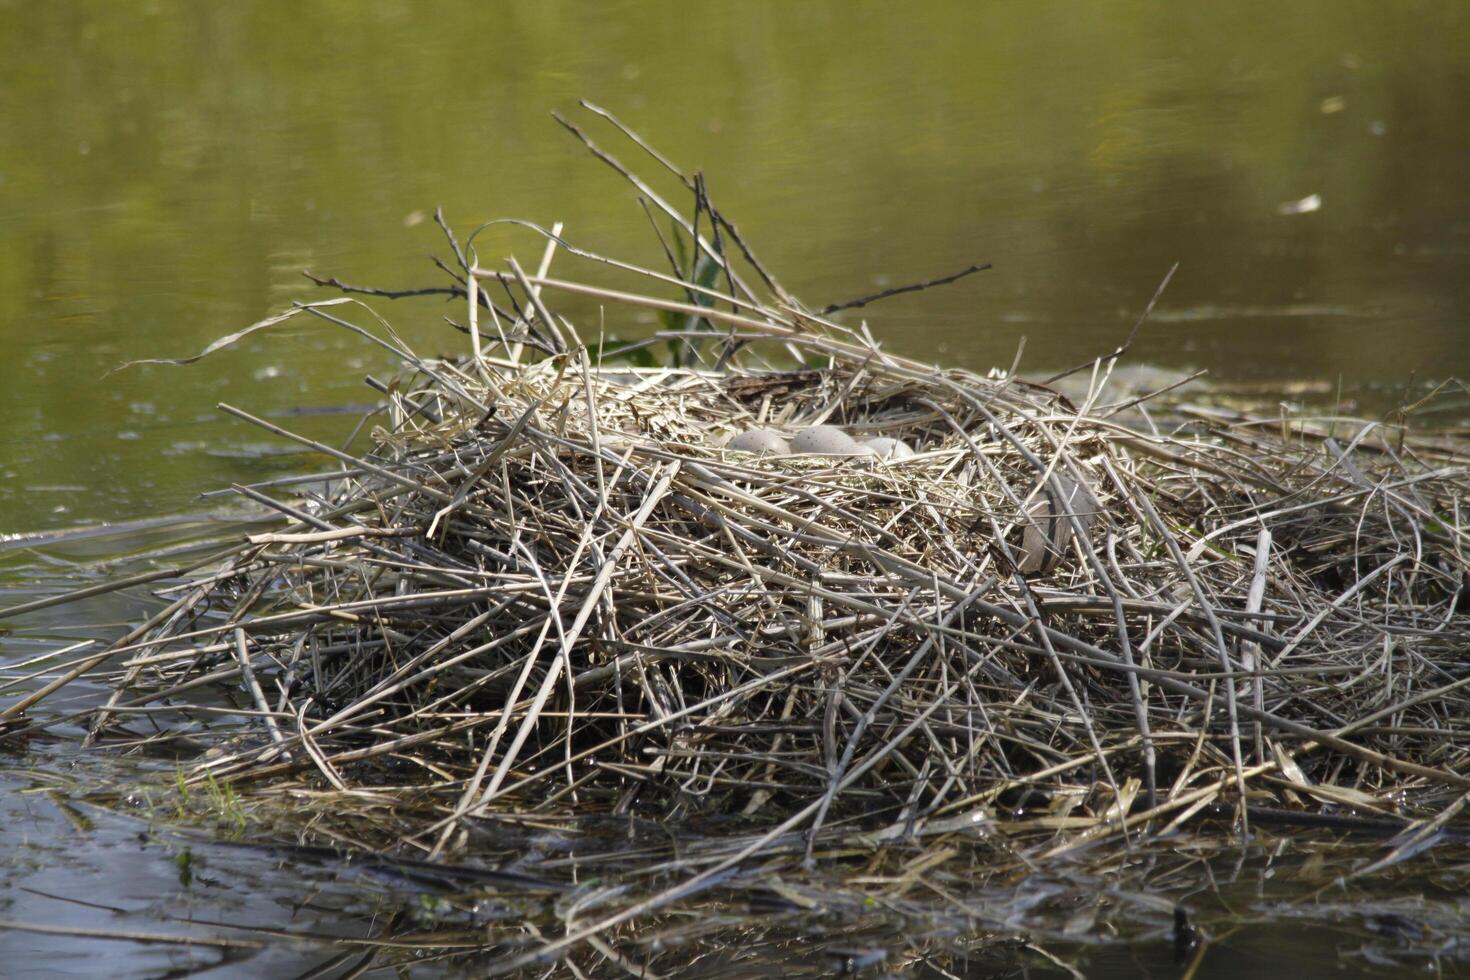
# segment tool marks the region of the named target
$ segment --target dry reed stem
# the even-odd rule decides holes
[[[339,461],[323,492],[290,502],[265,494],[290,478],[236,489],[283,520],[204,566],[176,568],[178,598],[109,648],[64,664],[62,674],[4,712],[12,720],[86,673],[106,669],[114,693],[92,720],[99,737],[134,745],[130,719],[189,718],[189,702],[208,690],[239,709],[231,726],[216,703],[198,705],[222,743],[188,768],[190,783],[219,779],[266,796],[284,787],[332,786],[338,813],[313,820],[319,832],[349,836],[357,812],[377,845],[439,854],[482,846],[500,822],[634,816],[676,822],[742,813],[744,827],[667,887],[642,893],[540,945],[520,963],[572,947],[715,886],[753,857],[815,862],[825,853],[925,837],[926,828],[995,821],[1021,794],[1012,868],[1053,858],[1115,835],[1146,835],[1226,804],[1238,812],[1337,805],[1451,820],[1470,781],[1467,573],[1462,505],[1470,485],[1462,448],[1441,440],[1377,439],[1368,425],[1339,445],[1332,426],[1286,426],[1220,412],[1158,410],[1148,435],[1036,384],[938,369],[882,350],[868,334],[807,313],[779,289],[761,299],[717,246],[732,230],[691,180],[712,235],[630,177],[727,274],[728,293],[588,253],[551,232],[536,273],[483,267],[452,238],[469,319],[469,359],[431,360],[314,305],[308,312],[393,350],[406,366],[365,446],[336,448],[225,405],[231,415]],[[561,300],[676,314],[688,327],[655,334],[683,351],[718,342],[722,370],[636,367],[590,356]],[[905,438],[920,451],[911,459],[756,457],[720,449],[729,435],[758,425],[789,429],[820,422]],[[1084,487],[1088,504],[1049,515],[1053,554],[1024,576],[1017,556],[1036,500],[1069,501],[1068,484]],[[643,279],[646,292],[549,275],[553,254]],[[487,283],[504,285],[510,320],[483,297]],[[1096,362],[1092,403],[1117,355]]]

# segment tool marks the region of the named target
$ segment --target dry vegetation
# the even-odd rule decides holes
[[[253,804],[288,802],[308,836],[400,855],[474,863],[498,852],[511,828],[599,826],[582,847],[610,851],[606,817],[689,829],[704,843],[678,855],[650,846],[645,882],[543,937],[519,936],[528,956],[570,949],[637,959],[638,924],[756,865],[760,882],[825,856],[907,868],[868,892],[908,892],[915,862],[990,851],[969,875],[1016,875],[1099,841],[1134,842],[1209,818],[1235,828],[1284,821],[1400,829],[1403,849],[1454,819],[1469,783],[1465,497],[1470,482],[1460,450],[1389,426],[1336,420],[1313,425],[1199,410],[1159,410],[1152,428],[1121,424],[1131,405],[1076,404],[1043,385],[935,368],[886,353],[867,333],[804,309],[766,274],[692,179],[697,216],[674,220],[698,257],[656,274],[595,257],[647,283],[629,293],[548,276],[552,264],[590,258],[552,235],[537,271],[485,268],[451,235],[457,263],[445,266],[472,354],[458,361],[421,359],[390,332],[377,338],[405,362],[362,452],[319,445],[237,409],[233,413],[337,458],[338,470],[237,490],[285,516],[281,530],[256,535],[164,592],[169,605],[105,653],[76,662],[11,716],[85,672],[109,671],[114,695],[89,721],[103,745],[207,735],[212,750],[185,763],[189,781],[227,783]],[[743,427],[821,424],[905,438],[920,451],[912,459],[757,457],[718,448]],[[556,303],[574,293],[606,303],[609,324],[629,305],[665,314],[665,329],[644,345],[589,347]],[[1026,533],[1061,547],[1024,575]],[[1087,487],[1083,507],[1043,509],[1069,483]],[[358,301],[338,298],[302,310],[337,322]],[[651,344],[670,345],[673,366],[638,366]],[[1088,364],[1096,392],[1115,359]],[[653,208],[675,211],[624,170]]]

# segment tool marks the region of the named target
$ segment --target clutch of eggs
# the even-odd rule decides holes
[[[914,455],[912,448],[902,440],[886,437],[874,437],[859,441],[837,427],[825,425],[819,425],[802,429],[788,442],[782,434],[772,429],[758,428],[738,433],[726,443],[725,448],[758,454],[800,454],[832,456],[872,455],[884,460],[904,459]]]

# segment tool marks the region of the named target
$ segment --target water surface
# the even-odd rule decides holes
[[[476,3],[357,2],[202,4],[163,0],[54,4],[0,1],[0,340],[0,531],[180,511],[197,491],[295,462],[263,458],[274,442],[214,412],[221,399],[259,410],[371,400],[360,378],[385,362],[360,342],[302,322],[192,369],[108,371],[129,358],[181,354],[316,292],[302,269],[388,287],[438,282],[424,256],[445,248],[427,215],[439,204],[461,232],[495,216],[564,223],[573,242],[653,265],[661,256],[629,190],[549,119],[587,97],[617,112],[686,169],[704,170],[714,196],[790,290],[814,307],[990,260],[996,268],[956,285],[865,309],[875,334],[903,353],[978,369],[1010,362],[1023,335],[1028,369],[1062,367],[1115,346],[1174,262],[1181,267],[1135,352],[1138,360],[1241,380],[1322,379],[1353,394],[1470,372],[1465,319],[1470,306],[1470,126],[1470,8],[1454,3],[1248,2],[1200,7],[1155,2],[854,4]],[[458,349],[436,303],[381,305],[425,352]],[[533,237],[504,230],[481,238],[482,257],[540,254]],[[628,162],[638,155],[607,128],[588,128]],[[611,310],[607,329],[629,336],[649,327]]]
[[[425,255],[446,249],[429,216],[440,205],[461,233],[492,217],[564,222],[571,242],[655,266],[661,254],[628,188],[550,120],[559,110],[652,178],[658,169],[575,104],[586,97],[611,108],[685,168],[704,171],[713,195],[788,288],[814,307],[989,261],[995,268],[956,284],[850,313],[897,352],[977,370],[1010,363],[1024,336],[1023,368],[1040,374],[1113,349],[1173,264],[1180,267],[1133,352],[1138,363],[1196,370],[1269,396],[1300,381],[1373,412],[1470,368],[1470,126],[1470,7],[1455,3],[1308,2],[1183,5],[1159,2],[707,3],[259,2],[203,5],[175,0],[52,3],[0,0],[0,605],[7,606],[160,559],[193,534],[139,526],[119,536],[34,540],[6,536],[198,510],[198,492],[322,464],[216,411],[226,400],[320,438],[342,438],[351,420],[322,410],[373,401],[361,377],[392,370],[385,356],[346,334],[299,320],[190,368],[114,368],[132,358],[180,355],[318,292],[302,269],[386,287],[439,283]],[[129,818],[63,808],[69,795],[142,776],[48,746],[8,756],[0,767],[3,918],[169,933],[190,915],[333,934],[372,922],[379,885],[167,836]],[[1256,889],[1249,927],[1205,964],[1204,976],[1246,969],[1397,968],[1355,912],[1339,934],[1329,907],[1309,934],[1264,922],[1271,855],[1254,852],[1241,878]],[[0,932],[8,963],[50,958],[49,971],[89,976],[104,956],[119,976],[300,969],[330,955],[300,944],[251,954]],[[140,591],[0,624],[0,662],[12,664],[65,644],[113,636],[148,604]],[[435,301],[375,304],[422,353],[460,350]],[[1098,974],[1172,969],[1163,932],[1144,945],[1085,953]],[[494,228],[479,239],[482,259],[540,254],[534,235]],[[183,881],[177,856],[193,847],[215,871]],[[607,330],[632,337],[652,326],[609,309]],[[79,709],[101,693],[80,684],[47,710]],[[604,323],[591,305],[565,304],[583,325]],[[1389,899],[1411,902],[1423,884],[1407,881]],[[1439,422],[1470,414],[1463,393]],[[557,273],[598,275],[563,257]]]

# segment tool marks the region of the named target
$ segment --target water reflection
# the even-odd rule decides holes
[[[1470,294],[1470,186],[1464,175],[1470,19],[1458,4],[1404,10],[1368,3],[1245,4],[1200,9],[1121,1],[1082,9],[1063,3],[900,7],[702,5],[697,18],[678,4],[452,4],[428,13],[408,2],[200,5],[156,0],[100,5],[0,4],[0,147],[0,325],[9,353],[0,362],[0,523],[19,528],[178,510],[194,490],[247,475],[250,464],[169,448],[241,438],[209,413],[222,396],[263,409],[348,399],[375,356],[338,337],[300,328],[188,371],[103,373],[129,357],[185,352],[308,293],[300,267],[389,284],[427,279],[420,255],[441,245],[422,215],[441,203],[462,228],[499,214],[565,222],[574,239],[618,255],[657,261],[650,235],[622,189],[546,119],[586,95],[614,107],[684,166],[705,168],[715,194],[796,294],[817,305],[989,260],[997,267],[960,285],[866,310],[876,332],[904,352],[978,368],[1007,362],[1024,332],[1029,366],[1042,371],[1115,344],[1173,262],[1182,266],[1136,356],[1145,361],[1260,379],[1341,375],[1347,388],[1470,372],[1462,338]],[[391,310],[398,325],[429,351],[454,345],[432,304]],[[532,246],[508,231],[484,240],[488,256]],[[87,495],[23,488],[74,485],[86,473]],[[1282,215],[1281,205],[1315,197],[1321,206]],[[289,376],[260,378],[267,364],[290,364]]]
[[[824,0],[796,5],[631,3],[321,2],[47,4],[0,1],[0,535],[193,509],[196,492],[307,466],[218,415],[221,399],[262,414],[364,400],[361,375],[385,371],[381,356],[340,334],[294,326],[188,369],[110,370],[129,358],[179,355],[316,292],[297,275],[302,268],[385,285],[417,285],[435,277],[421,256],[443,246],[425,215],[440,204],[462,230],[497,215],[565,222],[574,242],[657,265],[656,245],[624,188],[554,126],[546,114],[586,96],[611,106],[684,166],[705,169],[715,196],[792,290],[815,306],[991,260],[996,269],[959,284],[861,312],[899,352],[980,369],[1010,362],[1020,335],[1029,337],[1024,366],[1040,372],[1113,348],[1174,262],[1181,268],[1134,354],[1142,361],[1270,387],[1285,379],[1323,379],[1329,393],[1470,374],[1470,184],[1467,180],[1470,6],[1324,1],[1180,6],[1153,2],[860,5]],[[173,857],[139,848],[131,828],[102,823],[78,844],[63,813],[9,775],[0,784],[2,839],[46,850],[31,869],[0,871],[5,884],[114,904],[177,890]],[[11,598],[93,582],[103,571],[73,554],[9,549],[3,570]],[[458,348],[435,303],[378,304],[423,352]],[[278,923],[292,878],[235,885],[217,909]],[[93,634],[63,617],[2,643],[6,662]],[[43,920],[72,905],[8,887],[6,917]],[[0,933],[6,963],[44,952],[61,971],[62,942]],[[132,962],[141,974],[214,961],[153,949]],[[1134,959],[1117,949],[1090,955],[1121,973],[1168,955],[1157,943]],[[536,248],[524,234],[492,231],[481,242],[484,256]],[[292,428],[329,441],[345,432],[341,418],[295,417]],[[80,974],[91,974],[107,945],[67,942]],[[121,596],[88,612],[115,625],[137,611]]]
[[[403,908],[415,902],[418,891],[340,860],[312,861],[266,851],[247,852],[205,836],[158,827],[140,795],[131,814],[110,811],[73,797],[71,780],[44,774],[65,767],[61,759],[28,758],[24,769],[0,768],[0,814],[8,844],[0,875],[6,897],[0,928],[0,951],[9,977],[95,977],[103,963],[114,977],[184,976],[205,973],[234,976],[295,975],[342,957],[353,941],[373,936]],[[111,765],[113,779],[156,788],[161,781],[128,765]],[[87,778],[96,780],[107,766],[93,761]]]

